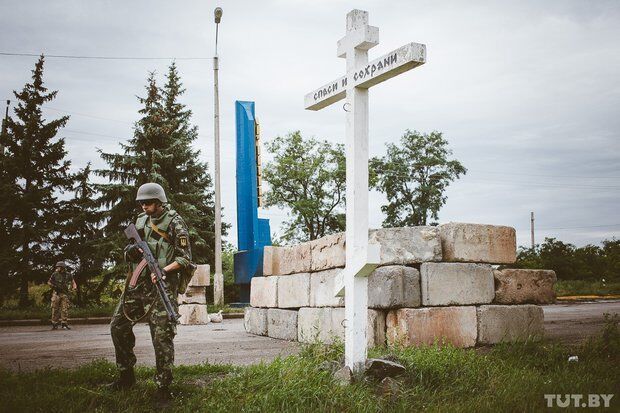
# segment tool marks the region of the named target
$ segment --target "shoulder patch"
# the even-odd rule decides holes
[[[186,234],[182,234],[178,236],[179,245],[182,247],[186,247],[189,245],[189,241],[187,236]]]

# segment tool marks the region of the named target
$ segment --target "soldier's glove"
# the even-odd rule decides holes
[[[124,252],[127,261],[135,263],[139,262],[143,259],[142,254],[136,244],[130,244],[125,247]]]

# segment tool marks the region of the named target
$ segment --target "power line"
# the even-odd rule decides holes
[[[75,112],[43,105],[42,107],[49,110],[65,113],[80,116],[102,120],[110,121],[130,125],[134,125],[131,122],[114,119],[93,115]]]
[[[211,57],[148,57],[126,56],[95,56],[73,55],[60,55],[28,53],[20,53],[0,52],[0,56],[29,57],[38,57],[42,55],[46,58],[72,59],[93,60],[211,60]]]

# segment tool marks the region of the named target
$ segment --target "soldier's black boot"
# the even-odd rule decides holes
[[[57,330],[58,328],[58,324],[56,323],[52,323],[52,330]]]
[[[61,328],[64,329],[69,330],[71,329],[68,325],[67,323],[62,323],[62,324]]]
[[[105,386],[109,389],[115,391],[131,388],[136,382],[134,372],[132,368],[127,370],[122,370],[118,378],[113,382]]]

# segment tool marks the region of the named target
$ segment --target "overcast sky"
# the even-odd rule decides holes
[[[211,60],[179,60],[184,57],[213,57],[215,34],[213,8],[220,5],[225,10],[220,29],[220,64],[223,201],[225,220],[234,225],[228,240],[236,246],[234,100],[255,100],[264,141],[297,129],[305,136],[344,142],[345,111],[337,104],[317,112],[303,110],[304,94],[344,74],[345,61],[336,56],[336,43],[345,33],[345,14],[355,7],[370,12],[370,24],[380,28],[380,44],[369,51],[370,60],[411,41],[427,45],[427,64],[370,89],[370,155],[383,155],[386,142],[396,142],[406,129],[443,132],[457,158],[470,170],[466,176],[449,186],[447,203],[440,212],[440,220],[508,225],[517,228],[518,245],[529,245],[529,211],[536,212],[536,241],[552,236],[580,246],[620,235],[620,1],[527,0],[515,1],[282,1],[19,1],[0,1],[0,52],[123,57],[175,57],[187,92],[183,100],[193,111],[193,122],[199,126],[200,138],[195,144],[213,168],[213,80]],[[114,153],[132,133],[132,123],[138,119],[136,95],[143,95],[147,72],[156,70],[161,80],[171,60],[125,60],[65,59],[47,58],[44,77],[48,88],[59,91],[58,98],[45,107],[49,119],[69,113],[72,117],[62,133],[75,170],[90,161],[96,167],[104,166],[95,148]],[[36,57],[0,56],[0,98],[9,98],[29,80]],[[380,207],[385,198],[373,192],[370,198],[370,227],[379,227],[383,219]],[[261,211],[261,216],[271,218],[272,233],[277,233],[286,212],[273,209]]]

